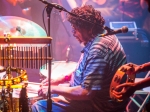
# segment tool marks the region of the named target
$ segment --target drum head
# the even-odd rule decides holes
[[[61,75],[66,75],[70,73],[75,70],[77,63],[78,62],[73,62],[69,61],[71,62],[59,61],[54,61],[53,63],[52,61],[52,64],[51,68],[52,66],[51,70],[52,70],[51,74],[51,78],[54,79],[55,79]],[[40,73],[45,76],[48,77],[48,64],[43,65],[40,69]],[[46,68],[47,65],[47,70]]]
[[[40,84],[38,84],[34,83],[36,84],[28,82],[27,90],[27,94],[28,98],[31,98],[39,96],[38,95],[38,90],[40,89],[40,85],[39,87]],[[20,96],[20,94],[21,88],[16,88],[18,89],[13,89],[13,96],[12,94],[13,98],[19,98]],[[23,84],[19,84],[17,85],[21,85]]]

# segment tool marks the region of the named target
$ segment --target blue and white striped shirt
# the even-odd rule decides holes
[[[110,84],[115,73],[120,66],[126,63],[126,56],[122,47],[120,43],[115,35],[110,35],[112,36],[99,37],[95,37],[94,39],[87,43],[83,50],[77,67],[73,75],[71,82],[70,81],[71,86],[76,86],[81,85],[82,87],[83,88],[93,90],[98,90],[99,92],[92,101],[91,100],[93,106],[97,108],[98,112],[106,112],[118,110],[121,106],[125,106],[123,103],[125,102],[120,103],[110,102],[109,91]],[[107,106],[106,107],[106,108],[103,107]]]

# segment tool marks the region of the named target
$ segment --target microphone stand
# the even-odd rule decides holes
[[[48,87],[47,100],[47,112],[52,112],[52,106],[51,93],[51,85],[50,87],[51,81],[51,60],[49,60],[48,63]],[[46,10],[47,14],[48,28],[48,38],[50,35],[50,15],[53,8],[52,6],[48,5],[47,4]],[[52,44],[51,42],[48,46],[50,46],[48,48],[49,52],[48,53],[50,54],[48,54],[51,58],[51,45],[52,47],[51,43]]]

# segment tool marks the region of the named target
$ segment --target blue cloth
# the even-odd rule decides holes
[[[55,103],[54,101],[52,107],[54,110],[53,112],[64,112],[64,108],[66,112],[68,112],[68,110],[71,112],[120,112],[124,110],[126,106],[127,101],[124,101],[120,103],[112,101],[109,96],[109,89],[111,81],[115,73],[120,66],[126,63],[126,57],[123,49],[121,45],[116,36],[112,35],[113,36],[97,37],[96,37],[87,43],[83,50],[79,61],[75,71],[70,82],[70,87],[81,85],[82,88],[87,89],[93,90],[98,90],[97,94],[95,96],[92,100],[82,101],[69,100],[67,104],[63,102]],[[34,112],[43,112],[38,110],[43,107],[39,105],[41,105],[46,104],[41,101],[39,101],[31,107],[35,110],[37,109],[37,111],[33,111]],[[55,111],[55,107],[56,109],[57,107],[59,111]]]
[[[78,107],[78,105],[74,103],[75,104],[71,105],[67,103],[63,102],[58,102],[60,103],[56,102],[52,102],[52,110],[50,111],[55,112],[97,112],[94,107],[91,106],[91,103],[88,103],[88,104],[84,101],[79,104],[84,105],[83,107]],[[31,108],[32,108],[32,112],[47,112],[47,100],[41,100],[39,101],[34,103]]]

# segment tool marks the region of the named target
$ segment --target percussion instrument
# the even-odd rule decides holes
[[[34,22],[30,20],[23,18],[15,16],[1,16],[0,19],[0,32],[3,34],[0,34],[0,36],[4,36],[5,33],[9,33],[12,37],[15,36],[15,37],[22,36],[22,38],[27,37],[45,37],[47,36],[45,30],[40,26]]]
[[[53,58],[49,57],[50,47],[49,45],[45,45],[44,47],[33,47],[35,46],[27,47],[29,46],[23,47],[15,47],[10,45],[7,47],[1,47],[0,50],[0,65],[5,66],[7,66],[7,62],[10,61],[10,66],[16,67],[29,68],[34,68],[38,69],[44,64],[48,62],[47,60],[51,60]],[[6,37],[7,38],[2,37],[2,39],[0,36],[0,43],[5,43],[6,39],[10,44],[13,43],[18,43],[16,44],[24,43],[28,43],[39,44],[37,43],[44,44],[49,44],[52,38],[50,37],[38,37],[34,38],[30,37],[23,38],[11,37],[12,38]],[[8,56],[8,54],[11,57],[10,59]]]
[[[64,74],[62,75],[67,75],[68,74],[73,72],[71,71],[74,71],[76,67],[77,63],[78,62],[74,62],[70,61],[69,62],[63,61],[53,61],[52,64],[52,69],[51,67],[52,73],[51,71],[52,76],[50,77],[53,79],[57,79],[60,75]],[[46,77],[48,77],[48,69],[46,68],[48,68],[47,64],[44,64],[40,69],[40,74]]]
[[[47,35],[44,29],[40,26],[34,22],[30,20],[24,18],[13,16],[1,16],[0,19],[0,36],[2,36],[7,35],[7,34],[11,36],[11,38],[13,37],[17,37],[18,39],[22,38],[26,38],[30,37],[34,38],[41,37],[46,37]],[[29,46],[27,47],[31,46],[42,47],[46,45],[44,44],[30,44],[29,40],[28,43],[29,44],[17,44],[16,46],[15,41],[13,45],[15,46],[22,47]],[[2,46],[8,46],[5,44],[1,45]],[[22,43],[24,42],[23,40]]]
[[[126,72],[130,69],[132,69],[132,67],[126,65],[122,65],[117,71],[114,76],[111,83],[110,88],[110,92],[109,90],[110,94],[110,98],[113,98],[111,99],[119,101],[120,100],[116,99],[112,92],[115,88],[117,86],[124,82],[124,79],[126,79],[126,82],[131,82],[132,84],[135,80],[135,74],[130,74],[129,76]],[[123,89],[119,90],[120,91]]]
[[[13,87],[17,87],[16,85],[22,82],[27,80],[27,75],[26,70],[20,68],[35,68],[39,69],[42,65],[46,63],[50,66],[50,61],[48,60],[52,60],[52,58],[50,54],[50,46],[52,38],[50,37],[46,37],[46,34],[44,30],[39,26],[35,23],[29,20],[24,19],[24,18],[9,16],[3,17],[5,16],[1,17],[0,18],[0,43],[4,45],[5,46],[0,46],[0,65],[7,67],[1,70],[0,69],[0,73],[6,71],[6,75],[7,79],[4,79],[0,80],[0,84],[1,86],[6,88],[7,93],[5,94],[5,89],[2,88],[2,94],[4,94],[3,102],[7,101],[6,97],[8,97],[8,99],[10,99],[10,102],[4,103],[4,107],[11,107],[9,108],[4,108],[4,111],[8,110],[12,111],[15,109],[19,109],[17,108],[21,106],[16,105],[16,103],[18,98],[19,97],[15,95],[20,95],[19,89],[14,90],[13,94],[13,98],[11,97],[12,89]],[[30,90],[28,94],[29,100],[30,102],[31,98],[37,96],[37,91],[35,94],[35,89],[33,92],[33,88],[29,88],[30,87],[33,87],[33,85],[28,87],[28,90]],[[17,73],[19,76],[12,78],[12,74],[11,73],[12,71]],[[21,93],[22,93],[27,93],[22,91],[26,91],[26,87],[21,89]],[[22,98],[27,100],[26,98],[26,94],[25,95],[21,94]],[[26,44],[22,46],[15,46],[15,44]],[[34,88],[38,89],[37,88],[34,83],[34,87]],[[39,45],[44,43],[44,46]],[[14,99],[12,103],[11,99]],[[23,105],[22,102],[19,104]],[[30,92],[33,94],[29,94]],[[15,110],[15,112],[17,111],[19,110]],[[9,94],[8,96],[5,95]]]
[[[29,111],[31,108],[32,104],[39,100],[43,99],[43,98],[38,96],[38,91],[40,88],[39,89],[40,85],[39,83],[28,82],[27,91],[28,101]],[[13,89],[13,106],[14,112],[19,112],[19,101],[21,88],[17,88],[19,89]]]

